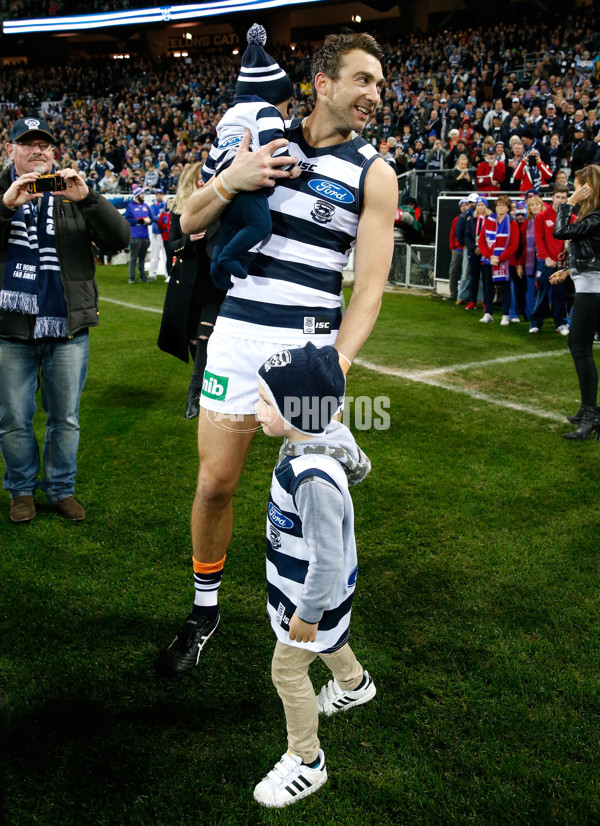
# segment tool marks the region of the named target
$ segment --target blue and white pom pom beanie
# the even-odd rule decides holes
[[[247,33],[248,46],[242,58],[242,63],[236,86],[236,97],[244,95],[252,95],[257,96],[274,105],[278,104],[290,98],[293,94],[293,85],[288,75],[264,49],[267,37],[264,27],[258,24],[254,24]]]

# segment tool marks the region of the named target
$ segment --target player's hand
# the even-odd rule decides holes
[[[266,186],[273,186],[278,179],[291,177],[290,171],[281,168],[298,162],[298,158],[287,156],[271,157],[276,150],[287,146],[289,142],[282,138],[272,141],[255,152],[250,152],[251,134],[250,130],[246,128],[244,137],[241,142],[235,157],[227,173],[227,183],[235,191],[253,191]]]
[[[318,624],[310,624],[303,621],[294,613],[290,621],[289,639],[299,642],[314,642],[316,639]]]

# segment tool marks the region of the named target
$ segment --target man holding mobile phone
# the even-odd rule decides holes
[[[15,121],[5,148],[13,164],[0,174],[0,449],[5,465],[3,487],[11,496],[10,517],[14,523],[30,522],[35,516],[34,492],[39,486],[58,514],[71,521],[83,521],[86,510],[74,498],[77,450],[79,441],[79,403],[86,377],[88,360],[88,328],[98,324],[97,288],[94,279],[95,264],[91,244],[115,252],[129,244],[129,225],[114,206],[96,192],[90,190],[75,169],[65,169],[55,172],[65,185],[64,191],[30,192],[32,185],[53,171],[54,136],[47,122],[36,117],[28,117]],[[39,480],[39,450],[33,427],[38,382],[41,386],[41,399],[47,418],[44,452],[44,479]]]

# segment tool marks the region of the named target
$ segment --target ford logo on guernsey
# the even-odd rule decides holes
[[[239,145],[242,141],[242,137],[238,136],[234,136],[218,144],[219,150],[227,149],[235,147]]]
[[[276,526],[284,530],[291,530],[294,526],[293,521],[283,515],[279,509],[271,502],[268,508],[268,515],[271,522]]]
[[[308,186],[322,197],[324,197],[339,203],[349,204],[355,201],[353,194],[341,185],[322,179],[316,179],[308,182]]]

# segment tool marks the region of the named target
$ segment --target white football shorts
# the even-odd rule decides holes
[[[204,375],[200,401],[200,405],[207,410],[234,415],[254,414],[254,406],[258,400],[258,369],[273,354],[286,349],[294,349],[304,345],[297,343],[280,343],[239,338],[222,333],[215,329],[209,338],[207,352],[207,364]],[[337,329],[333,334],[318,336],[318,342],[311,337],[316,346],[333,345],[337,335]]]

